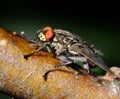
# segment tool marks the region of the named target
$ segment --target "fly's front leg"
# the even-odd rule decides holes
[[[28,40],[28,39],[25,32],[23,31],[21,31],[20,33],[20,37],[21,35],[25,40],[26,38],[27,42],[32,43],[36,43],[37,39],[36,37],[34,40]]]
[[[45,43],[36,50],[34,52],[27,55],[24,55],[24,58],[27,59],[29,59],[27,58],[34,54],[38,52],[47,46],[47,44]]]
[[[21,31],[20,34],[23,38],[27,39],[26,35],[24,31]]]

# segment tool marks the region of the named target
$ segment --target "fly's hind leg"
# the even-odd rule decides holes
[[[65,57],[63,59],[65,59],[63,63],[55,65],[55,66],[51,68],[46,72],[45,73],[43,76],[45,81],[47,80],[47,76],[50,72],[54,71],[54,69],[62,66],[66,66],[73,63],[74,61],[71,60],[64,56],[58,56],[60,57]],[[57,58],[59,59],[58,57]],[[60,60],[61,60],[61,59],[60,59]]]
[[[64,63],[62,63],[57,65],[53,67],[46,72],[45,73],[43,76],[46,81],[47,79],[47,75],[51,72],[56,68],[63,66],[66,66],[70,64],[75,63],[75,61],[77,61],[86,62],[86,58],[82,57],[70,56],[60,55],[55,57]],[[88,67],[89,69],[88,64],[84,64],[83,68],[84,66],[84,70],[85,69],[89,70]]]
[[[71,62],[67,62],[69,63],[65,63],[59,64],[53,67],[46,72],[45,73],[43,76],[45,81],[47,80],[47,75],[51,72],[55,70],[53,69],[63,66],[68,66],[66,65],[73,63]]]

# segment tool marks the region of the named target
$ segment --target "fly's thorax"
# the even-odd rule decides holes
[[[56,36],[53,38],[53,42],[58,42],[58,38]]]
[[[74,50],[71,46],[72,45],[67,45],[67,48],[70,54],[75,55],[79,55],[79,53]]]
[[[63,44],[63,40],[65,37],[66,36],[62,35],[56,33],[53,39],[53,42],[57,42]]]
[[[53,49],[54,47],[55,53],[56,55],[60,55],[60,54],[65,52],[67,50],[65,46],[62,44],[58,42],[52,42],[51,45]]]
[[[63,34],[58,34],[56,33],[54,38],[53,39],[52,44],[51,44],[54,48],[56,52],[55,51],[56,55],[64,54],[62,53],[66,54],[67,53],[74,55],[79,55],[79,53],[75,52],[74,49],[72,49],[70,45],[74,43],[78,42],[77,39],[71,36],[65,35],[66,34],[61,35]]]
[[[72,43],[74,40],[74,38],[72,37],[64,37],[63,39],[63,43],[68,44]]]

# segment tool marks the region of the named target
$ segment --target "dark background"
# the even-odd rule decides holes
[[[54,28],[59,28],[67,30],[73,33],[75,33],[81,36],[84,40],[88,41],[93,44],[104,53],[104,57],[103,58],[107,65],[110,66],[120,66],[119,58],[120,52],[120,28],[119,8],[81,8],[82,4],[80,2],[72,1],[60,1],[62,0],[56,1],[50,1],[52,0],[46,1],[40,1],[32,0],[26,1],[18,0],[14,1],[10,0],[8,1],[1,1],[0,4],[0,26],[12,31],[17,31],[15,32],[20,33],[20,31],[25,31],[29,39],[30,38],[35,38],[36,34],[36,31],[42,28],[47,25],[49,25],[53,27]],[[7,98],[8,97],[4,97],[4,99]],[[3,98],[1,94],[0,97],[2,97]]]

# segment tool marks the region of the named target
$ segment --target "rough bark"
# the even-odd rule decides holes
[[[40,52],[33,55],[26,60],[23,56],[24,55],[28,54],[34,51],[34,47],[33,49],[28,42],[23,38],[17,35],[13,34],[8,31],[4,29],[0,28],[0,91],[8,94],[12,96],[16,97],[20,99],[118,99],[118,92],[114,92],[111,88],[105,85],[101,85],[94,79],[90,76],[81,74],[77,75],[75,73],[76,71],[69,67],[60,67],[59,69],[55,69],[55,71],[49,73],[48,78],[47,76],[47,81],[44,80],[43,75],[50,67],[54,66],[60,62],[49,54],[45,52],[41,51]]]

